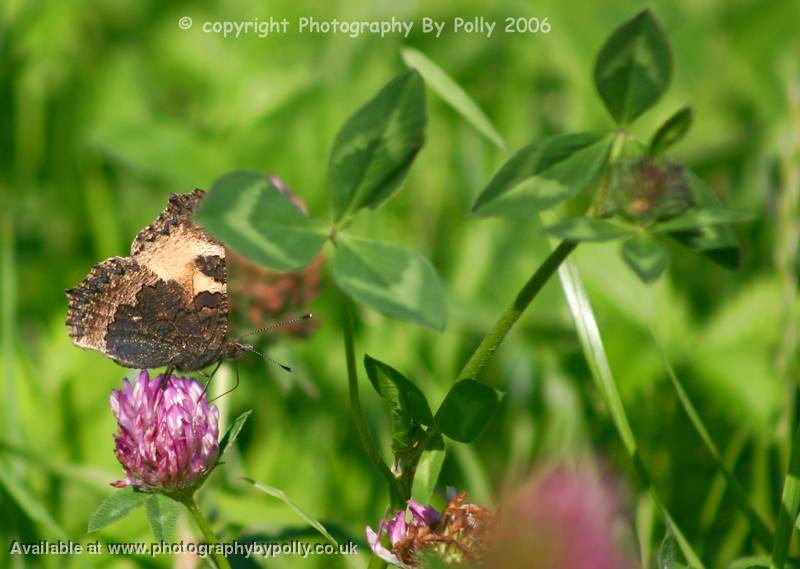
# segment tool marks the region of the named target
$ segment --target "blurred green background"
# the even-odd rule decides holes
[[[87,543],[86,520],[123,472],[114,459],[109,395],[127,372],[99,354],[75,348],[66,334],[64,289],[77,284],[97,260],[126,253],[133,236],[164,207],[169,192],[205,187],[228,170],[245,168],[277,174],[306,202],[313,216],[327,212],[326,174],[328,153],[337,130],[350,113],[403,68],[399,50],[410,45],[431,57],[472,95],[515,149],[545,134],[611,126],[590,80],[594,56],[610,32],[644,5],[638,2],[481,1],[439,2],[339,0],[325,4],[302,0],[162,3],[150,0],[1,0],[0,13],[0,217],[2,224],[2,390],[0,394],[0,564],[15,567],[169,566],[174,557],[125,559],[102,556],[20,558],[8,555],[8,542],[68,537]],[[800,181],[800,4],[795,0],[672,0],[651,4],[674,48],[675,74],[669,93],[633,129],[644,138],[684,103],[693,105],[696,123],[673,153],[707,181],[727,205],[757,211],[758,221],[738,229],[745,253],[742,270],[729,273],[684,250],[677,251],[668,274],[652,287],[642,286],[620,262],[614,246],[582,245],[576,254],[643,457],[679,525],[710,567],[725,567],[734,558],[759,552],[673,393],[648,329],[652,327],[757,509],[774,524],[788,444],[798,366],[797,338],[798,196]],[[338,299],[324,273],[320,296],[310,306],[320,326],[307,340],[264,337],[271,356],[296,368],[291,376],[253,357],[240,362],[241,387],[219,401],[224,423],[250,407],[254,412],[238,442],[239,452],[218,469],[200,496],[222,537],[307,535],[316,539],[287,506],[240,483],[242,475],[279,488],[341,538],[363,540],[364,525],[378,523],[388,502],[385,488],[362,451],[349,414]],[[379,212],[362,214],[351,232],[412,248],[430,257],[449,289],[448,326],[442,335],[361,309],[356,348],[404,371],[437,404],[477,343],[548,250],[534,222],[469,219],[469,205],[505,157],[430,92],[428,140],[401,192]],[[555,280],[532,305],[487,372],[486,380],[506,393],[501,412],[476,445],[451,445],[440,482],[466,489],[474,501],[490,506],[535,463],[595,452],[624,482],[631,519],[648,520],[648,508],[580,350],[559,284]],[[229,37],[201,32],[202,22],[312,16],[322,19],[434,18],[536,16],[549,18],[550,34],[424,35],[417,29],[409,38],[305,34]],[[142,511],[98,534],[105,541],[153,541]],[[364,403],[371,428],[389,453],[388,417],[360,370]],[[280,558],[263,563],[269,567],[345,567],[343,559]],[[220,391],[234,379],[227,366],[214,388]],[[647,542],[656,547],[664,532],[656,523]],[[186,538],[197,530],[184,518],[178,532]],[[195,24],[186,32],[176,24],[185,15]]]

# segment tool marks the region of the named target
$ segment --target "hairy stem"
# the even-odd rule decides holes
[[[372,462],[386,480],[389,486],[392,509],[401,509],[405,507],[405,498],[399,487],[399,482],[394,476],[382,458],[376,447],[368,428],[360,402],[353,330],[354,308],[352,300],[343,294],[344,310],[343,326],[345,352],[347,367],[349,394],[352,416],[363,447]]]
[[[190,495],[181,500],[191,514],[201,531],[207,543],[213,545],[219,544],[208,522],[205,518],[195,502],[194,497]],[[222,554],[212,550],[211,556],[214,560],[216,566],[220,569],[231,569],[229,562]]]
[[[487,365],[510,330],[561,264],[577,246],[577,242],[569,241],[563,241],[558,245],[538,268],[517,295],[513,302],[503,313],[490,331],[483,339],[464,367],[459,375],[459,379],[477,378]]]

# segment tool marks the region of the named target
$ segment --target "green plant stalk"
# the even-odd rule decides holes
[[[794,523],[800,510],[800,421],[796,428],[791,447],[789,465],[785,479],[782,493],[781,504],[772,550],[770,564],[770,569],[783,569],[788,556]]]
[[[526,309],[563,262],[576,247],[578,243],[571,241],[562,241],[537,269],[520,291],[512,303],[503,313],[490,331],[483,339],[462,370],[458,379],[476,379],[485,368],[508,333]]]
[[[218,544],[218,541],[208,522],[205,518],[195,502],[193,495],[189,495],[180,500],[185,506],[192,516],[203,534],[206,542],[213,546]],[[230,564],[223,554],[212,550],[211,556],[219,569],[231,569]]]
[[[503,313],[490,331],[483,339],[460,373],[458,379],[476,379],[488,364],[510,330],[544,286],[578,245],[578,241],[562,241],[536,270],[517,295],[512,303]],[[623,130],[615,135],[609,158],[609,162],[616,160],[621,154],[627,134]]]
[[[398,480],[392,473],[382,458],[375,445],[367,425],[360,402],[353,330],[354,307],[351,299],[343,293],[344,316],[343,320],[344,342],[348,379],[349,394],[352,416],[363,447],[372,462],[386,480],[389,487],[391,504],[394,511],[405,508],[405,502],[411,496],[405,496]]]

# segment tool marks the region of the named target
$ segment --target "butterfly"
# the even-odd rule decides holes
[[[154,222],[140,231],[132,242],[130,257],[112,257],[96,264],[80,284],[66,291],[69,305],[66,321],[73,343],[80,347],[99,351],[125,367],[143,369],[165,367],[169,370],[196,371],[225,359],[234,359],[249,351],[254,351],[253,346],[227,339],[229,306],[225,247],[193,220],[193,215],[205,195],[203,190],[197,189],[187,194],[171,194],[167,206]]]

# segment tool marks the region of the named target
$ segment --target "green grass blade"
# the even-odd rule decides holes
[[[489,140],[503,151],[508,151],[508,146],[502,137],[486,115],[474,101],[444,70],[422,53],[412,48],[406,48],[401,51],[404,62],[409,66],[417,70],[422,76],[426,84]]]
[[[789,466],[785,479],[782,493],[781,504],[771,556],[770,569],[783,569],[787,559],[794,524],[800,510],[800,423],[798,423],[791,448]]]
[[[320,522],[313,518],[288,497],[282,490],[269,486],[263,484],[248,478],[242,478],[247,482],[259,490],[282,501],[290,508],[311,527],[321,534],[325,539],[335,546],[340,545],[337,541]],[[345,556],[347,564],[352,567],[361,569],[363,566],[353,556]],[[372,567],[372,562],[369,566]]]
[[[642,568],[647,568],[651,566],[651,559],[653,554],[652,547],[652,542],[656,518],[653,503],[649,498],[642,495],[638,501],[635,517],[635,524],[636,536],[638,541],[640,557],[640,564]]]
[[[0,453],[11,455],[29,463],[33,466],[51,473],[56,476],[70,482],[94,489],[101,490],[106,494],[110,482],[119,477],[119,474],[96,467],[86,466],[49,459],[41,455],[20,446],[12,444],[0,438]]]
[[[650,476],[640,457],[635,439],[618,390],[610,368],[594,314],[574,263],[567,261],[559,269],[559,274],[570,311],[574,319],[579,339],[593,377],[609,409],[615,426],[642,482],[646,487],[653,503],[673,535],[681,550],[690,565],[699,569],[705,569],[704,565],[675,522],[654,487]]]
[[[14,373],[14,366],[16,360],[14,346],[16,334],[16,284],[17,280],[14,247],[14,219],[10,206],[6,204],[7,208],[2,219],[0,270],[0,321],[0,329],[4,384],[4,420],[3,424],[4,436],[15,440],[18,431],[17,424],[17,410],[16,385]]]
[[[32,493],[12,474],[8,471],[4,465],[0,464],[0,484],[19,507],[32,521],[39,524],[48,530],[51,534],[59,539],[65,540],[69,537],[66,532],[56,520],[52,516],[44,505],[36,499]]]
[[[703,506],[700,511],[699,522],[699,528],[701,535],[705,535],[709,530],[717,518],[719,510],[727,485],[725,478],[720,470],[715,475],[707,493]],[[733,436],[722,456],[722,460],[727,470],[732,471],[735,467],[743,451],[749,435],[747,428],[740,428]]]
[[[726,467],[717,447],[713,441],[700,416],[676,374],[663,348],[651,330],[652,338],[661,356],[671,382],[677,394],[683,408],[714,461],[716,467],[723,476],[740,510],[746,516],[756,538],[763,547],[769,549],[773,540],[772,532],[767,525],[760,517],[749,501],[745,490],[733,476],[730,470]]]
[[[244,480],[259,490],[282,501],[288,506],[302,519],[310,526],[315,529],[333,545],[338,546],[338,542],[325,528],[321,523],[313,518],[288,497],[282,490],[269,486],[263,484],[248,478],[244,478]]]

